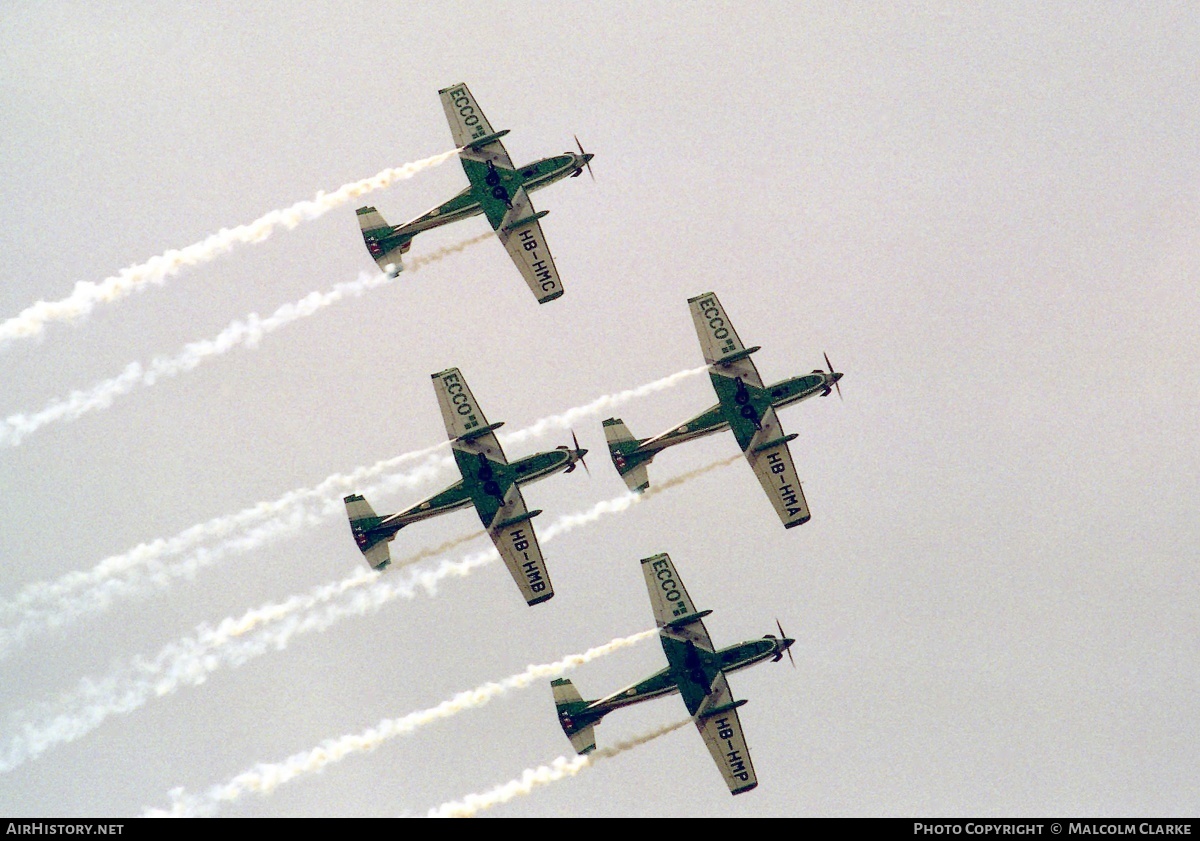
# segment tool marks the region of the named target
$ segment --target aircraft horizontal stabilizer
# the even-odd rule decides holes
[[[589,703],[582,698],[569,679],[555,679],[551,683],[560,724],[578,754],[585,754],[595,750],[594,723],[600,719],[587,716],[584,712]]]
[[[645,439],[636,439],[629,431],[622,420],[618,418],[609,418],[603,422],[604,431],[613,463],[630,491],[640,493],[646,490],[649,485],[647,465],[653,460],[653,454],[638,454],[637,450]]]
[[[390,553],[388,545],[400,527],[394,527],[384,530],[377,530],[383,518],[379,517],[364,497],[355,494],[343,497],[353,536],[368,565],[379,572],[390,564]]]
[[[374,207],[365,206],[356,210],[364,241],[370,254],[382,271],[394,277],[403,270],[401,255],[408,251],[411,246],[412,236],[393,236],[393,229]]]

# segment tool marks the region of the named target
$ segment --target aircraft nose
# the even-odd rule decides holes
[[[781,642],[781,650],[786,650],[790,648],[795,642],[795,640],[791,638],[784,638]]]
[[[581,459],[588,453],[588,449],[580,448],[575,451],[575,459]]]

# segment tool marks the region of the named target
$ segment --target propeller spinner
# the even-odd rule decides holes
[[[793,668],[796,668],[794,658],[790,650],[791,645],[794,641],[786,636],[778,619],[777,620],[777,627],[779,630],[781,643],[786,643],[782,650],[777,653],[774,661],[776,662],[782,659],[783,651],[786,651]]]
[[[575,141],[580,152],[584,159],[584,163],[593,181],[595,181],[594,173],[590,165],[590,160],[592,156],[585,152],[585,151],[577,136],[574,136]],[[577,177],[583,170],[578,168],[572,177]]]
[[[835,371],[826,352],[824,356],[834,386],[836,389],[840,400],[844,400],[843,396],[840,390],[839,380],[841,379],[842,374]],[[823,396],[828,396],[830,390],[827,388]]]
[[[586,473],[590,476],[590,469],[586,464],[584,456],[588,450],[580,448],[578,440],[574,431],[572,429],[573,450],[579,463],[584,467]],[[565,472],[570,474],[575,468],[575,464],[573,461],[567,468]]]

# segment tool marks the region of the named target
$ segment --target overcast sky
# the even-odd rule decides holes
[[[279,208],[452,147],[437,89],[466,81],[517,164],[586,145],[597,177],[567,180],[532,195],[567,293],[539,307],[497,240],[485,239],[148,387],[0,449],[0,644],[1,813],[17,816],[130,816],[169,804],[171,788],[199,796],[242,772],[450,699],[455,693],[653,626],[638,559],[668,551],[719,646],[786,629],[799,667],[766,663],[730,677],[760,787],[734,799],[690,725],[486,813],[493,816],[1195,815],[1200,735],[1200,330],[1199,10],[1187,3],[644,4],[23,2],[0,9],[0,319]],[[458,366],[488,418],[514,433],[539,419],[704,363],[685,300],[715,291],[768,383],[822,366],[825,351],[843,373],[844,401],[817,398],[780,412],[814,517],[786,531],[742,459],[542,544],[557,596],[530,609],[498,561],[409,599],[383,597],[414,573],[488,549],[485,536],[356,588],[380,603],[274,646],[269,623],[232,641],[168,686],[164,678],[202,629],[365,571],[340,509],[341,488],[256,523],[281,533],[230,531],[253,549],[206,539],[184,552],[74,591],[90,610],[68,621],[59,607],[21,631],[18,597],[136,547],[446,438],[429,374]],[[359,237],[353,208],[370,202],[394,225],[427,211],[468,183],[453,160],[306,222],[0,349],[0,417],[28,413],[281,305],[377,273]],[[215,812],[220,816],[419,815],[572,752],[555,718],[548,678]],[[538,529],[625,493],[604,446],[600,412],[575,424],[591,468],[525,487]],[[707,377],[693,377],[616,410],[638,437],[655,435],[715,402]],[[569,673],[587,698],[605,695],[666,665],[653,638]],[[687,715],[677,695],[611,714],[595,731],[606,747]],[[665,451],[649,469],[653,486],[738,453],[731,433]],[[397,560],[480,531],[470,511],[405,528],[391,546]],[[404,508],[455,480],[449,470],[369,496],[380,513]],[[426,257],[488,231],[482,217],[418,236],[407,259]],[[509,459],[570,442],[558,431],[506,446]]]

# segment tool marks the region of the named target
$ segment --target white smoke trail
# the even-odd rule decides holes
[[[440,583],[449,577],[465,577],[475,570],[499,559],[499,553],[493,548],[452,561],[444,560],[433,569],[418,570],[401,577],[365,570],[281,602],[256,608],[238,619],[225,619],[214,628],[202,624],[195,635],[167,645],[152,661],[141,657],[102,680],[84,679],[77,690],[63,695],[31,713],[20,712],[10,715],[16,734],[0,754],[0,773],[10,771],[54,746],[81,738],[112,715],[131,713],[152,698],[171,694],[183,685],[201,685],[211,673],[224,666],[236,667],[271,650],[283,650],[296,635],[325,630],[345,618],[364,616],[399,598],[412,600],[422,591],[435,597]],[[595,504],[585,511],[560,517],[541,533],[541,543],[548,544],[559,536],[611,514],[621,513],[640,502],[739,459],[740,454],[674,477],[640,495],[631,493]]]
[[[120,375],[100,382],[87,389],[73,391],[68,397],[55,399],[37,412],[11,414],[0,423],[0,446],[17,446],[22,440],[50,423],[75,420],[85,414],[110,407],[115,399],[140,387],[149,387],[160,381],[191,371],[207,360],[222,355],[239,346],[255,349],[265,336],[297,320],[308,317],[349,297],[358,297],[371,290],[393,282],[395,277],[376,271],[363,271],[355,281],[339,283],[324,292],[314,291],[297,301],[284,304],[268,317],[262,319],[255,312],[232,322],[214,337],[190,343],[174,356],[157,356],[147,366],[138,361],[130,362]],[[489,231],[414,260],[409,265],[409,273],[492,237]]]
[[[139,656],[101,680],[85,678],[74,692],[64,694],[32,711],[19,711],[9,715],[11,729],[17,731],[4,752],[0,752],[0,773],[8,772],[55,746],[81,738],[112,715],[132,713],[153,698],[171,694],[184,685],[200,685],[221,666],[235,667],[284,645],[294,634],[326,628],[346,612],[318,613],[314,609],[379,578],[379,573],[365,568],[344,579],[320,586],[280,602],[257,607],[236,618],[229,617],[212,626],[202,623],[193,635],[168,644],[152,660]],[[408,565],[452,549],[481,535],[477,532],[419,552],[397,563],[398,567]],[[311,616],[299,616],[308,610]]]
[[[547,417],[536,422],[528,427],[508,435],[501,434],[498,436],[502,443],[520,443],[537,437],[551,430],[570,429],[576,421],[614,408],[631,400],[673,387],[683,380],[707,372],[707,365],[693,369],[684,370],[647,384],[610,395],[604,395],[585,405],[571,409],[559,415]]]
[[[219,518],[188,530],[169,540],[143,544],[132,552],[110,558],[86,573],[73,573],[41,588],[29,587],[5,608],[20,600],[24,609],[15,624],[0,629],[0,660],[10,655],[36,633],[65,626],[84,616],[106,610],[119,600],[133,598],[170,587],[176,580],[192,578],[199,571],[233,555],[246,553],[339,515],[345,516],[340,497],[321,496],[310,489],[303,493],[295,492],[283,503],[264,503],[229,517]],[[366,489],[368,493],[390,493],[403,487],[416,487],[445,472],[448,458],[431,458],[407,472],[391,476]],[[339,481],[346,482],[350,477],[334,475],[317,487],[328,490]],[[165,554],[183,554],[182,558],[167,564],[159,559]],[[197,545],[212,539],[220,540],[214,546]],[[428,453],[431,449],[406,455],[413,457]]]
[[[471,794],[458,801],[448,802],[430,810],[427,817],[472,817],[481,811],[509,801],[519,796],[527,796],[537,787],[544,786],[576,774],[603,759],[611,758],[689,724],[692,719],[685,719],[674,723],[663,726],[637,737],[591,753],[570,758],[561,755],[551,763],[527,770],[519,777],[481,794]]]
[[[635,644],[656,635],[658,629],[651,629],[632,635],[614,639],[608,643],[548,664],[530,665],[520,673],[461,692],[441,704],[397,718],[385,719],[366,731],[327,740],[317,747],[297,753],[281,762],[269,764],[261,763],[221,785],[214,786],[202,796],[189,795],[179,788],[170,791],[172,806],[167,810],[147,809],[143,817],[191,817],[211,815],[220,804],[235,802],[250,793],[269,795],[280,785],[303,775],[317,772],[351,755],[373,750],[389,740],[412,732],[420,727],[484,705],[512,690],[526,687],[535,681],[555,677],[566,671]]]
[[[0,619],[7,621],[18,616],[16,626],[0,629],[0,660],[35,632],[63,626],[83,615],[106,609],[119,599],[166,586],[230,555],[245,552],[327,518],[345,515],[340,499],[347,491],[360,490],[367,495],[415,486],[435,478],[441,470],[453,466],[450,458],[432,459],[408,473],[387,478],[379,487],[363,489],[361,483],[449,446],[447,441],[427,448],[403,454],[342,474],[333,474],[315,486],[293,490],[275,499],[191,527],[172,537],[145,542],[124,553],[103,559],[90,570],[70,572],[54,581],[29,584],[10,599],[0,601]],[[600,397],[590,403],[541,420],[504,438],[506,442],[520,442],[551,429],[566,429],[582,417],[667,388],[708,369],[700,368],[672,374],[634,389]],[[190,552],[174,565],[163,564],[163,559]],[[223,541],[217,546],[206,550],[202,545],[214,540]]]
[[[270,236],[277,227],[294,228],[302,222],[315,219],[353,199],[411,177],[426,169],[436,166],[457,155],[457,149],[397,167],[386,169],[368,178],[346,184],[331,193],[318,192],[314,199],[299,202],[289,207],[272,211],[248,224],[222,230],[197,243],[178,249],[169,250],[146,261],[126,268],[100,282],[78,282],[70,296],[55,302],[39,301],[0,324],[0,347],[12,340],[40,335],[48,322],[76,320],[88,314],[99,303],[116,301],[149,283],[160,284],[186,267],[206,262],[229,251],[236,245],[259,242]]]

